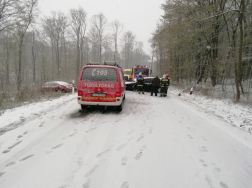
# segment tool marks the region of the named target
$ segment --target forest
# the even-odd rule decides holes
[[[25,101],[29,98],[34,98],[34,95],[40,95],[39,91],[42,84],[48,81],[59,80],[71,83],[74,79],[76,84],[82,68],[82,67],[90,62],[119,61],[122,68],[131,68],[137,64],[144,65],[151,59],[143,50],[143,42],[137,40],[136,35],[129,30],[125,29],[123,23],[116,19],[111,21],[107,19],[103,12],[96,15],[88,15],[88,12],[81,7],[74,9],[70,9],[69,13],[64,13],[60,11],[52,12],[50,16],[41,15],[38,0],[1,0],[0,5],[0,103],[11,98],[15,101]]]
[[[158,75],[169,74],[172,85],[186,88],[201,85],[208,89],[221,88],[222,96],[229,97],[236,102],[240,102],[241,98],[246,98],[251,102],[252,79],[252,0],[167,0],[160,6],[163,11],[163,15],[157,18],[157,26],[150,35],[149,43],[152,50],[150,54],[146,54],[143,49],[143,42],[137,40],[137,36],[129,30],[125,29],[123,24],[118,20],[108,20],[104,14],[88,15],[87,11],[80,7],[71,10],[66,14],[60,11],[54,12],[47,16],[41,14],[38,0],[0,0],[0,107],[7,101],[13,103],[26,101],[41,96],[41,87],[46,81],[60,80],[70,83],[74,80],[76,84],[80,73],[83,66],[90,62],[119,61],[122,68],[131,68],[136,65],[151,65],[153,76]]]
[[[208,83],[207,88],[221,87],[223,93],[230,92],[230,86],[236,102],[240,102],[241,95],[251,99],[252,75],[252,0],[167,0],[162,6],[164,13],[160,19],[150,41],[153,53],[153,56],[157,58],[156,69],[162,74],[168,71],[174,84],[195,85],[203,83]]]

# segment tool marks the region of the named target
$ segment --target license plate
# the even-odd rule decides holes
[[[104,93],[92,93],[92,96],[95,97],[106,97],[106,94]]]

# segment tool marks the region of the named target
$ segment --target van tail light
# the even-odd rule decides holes
[[[78,91],[78,96],[82,96],[83,94],[83,92],[82,91]]]
[[[121,93],[117,92],[116,93],[116,97],[121,97]]]

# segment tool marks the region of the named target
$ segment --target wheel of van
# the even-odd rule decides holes
[[[61,90],[62,93],[66,93],[66,90],[64,89]]]
[[[86,108],[86,106],[85,105],[81,105],[82,110],[85,110]]]
[[[122,111],[122,103],[121,105],[117,107],[117,111],[120,112]]]
[[[125,99],[125,93],[123,99],[124,101]]]

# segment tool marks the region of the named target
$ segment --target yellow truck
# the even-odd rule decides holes
[[[124,79],[127,81],[133,81],[134,74],[133,73],[133,69],[124,69],[123,71],[124,75]]]

